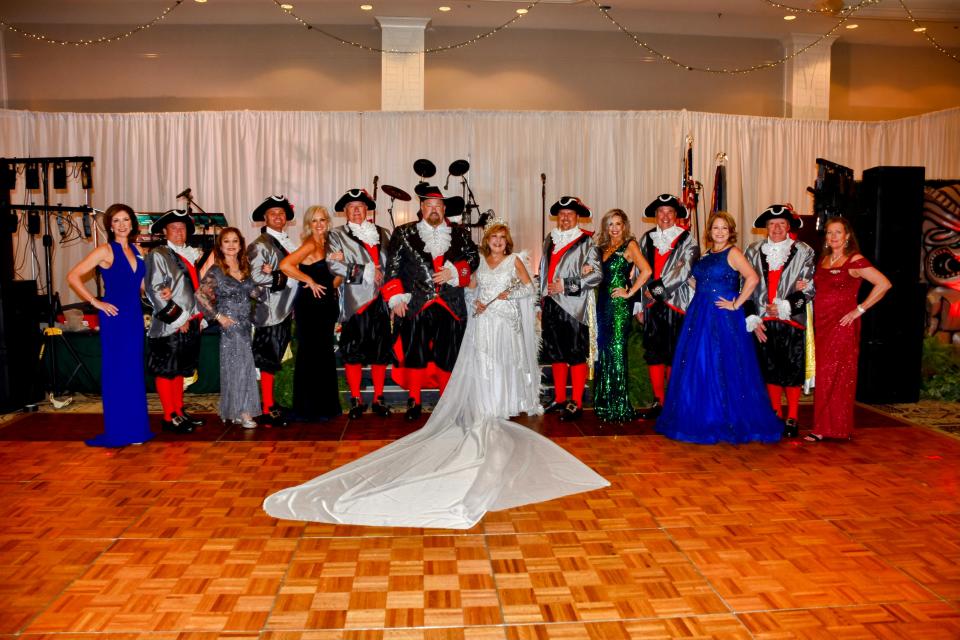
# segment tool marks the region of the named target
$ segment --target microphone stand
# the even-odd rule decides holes
[[[541,247],[545,241],[546,215],[547,210],[546,207],[546,177],[545,173],[541,173],[540,176],[542,185],[541,190],[541,205],[542,209],[541,222]]]

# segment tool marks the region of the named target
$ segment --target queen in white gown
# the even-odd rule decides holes
[[[537,415],[543,413],[539,403],[540,373],[537,360],[538,344],[535,323],[535,291],[528,274],[525,253],[511,254],[512,242],[507,225],[498,222],[487,227],[480,247],[482,259],[467,295],[468,308],[476,310],[469,318],[458,359],[444,393],[424,427],[372,453],[302,484],[275,493],[264,500],[264,511],[277,518],[358,525],[470,529],[487,513],[609,486],[609,482],[552,441],[507,418],[520,414]]]

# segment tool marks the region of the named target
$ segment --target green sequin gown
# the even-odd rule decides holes
[[[635,413],[628,396],[627,357],[627,340],[630,330],[632,318],[631,308],[633,304],[628,298],[613,298],[611,294],[617,288],[630,289],[630,276],[635,265],[625,256],[626,242],[602,263],[603,279],[597,291],[597,322],[598,362],[595,373],[594,394],[594,405],[597,416],[600,420],[611,422],[625,422],[634,419]]]

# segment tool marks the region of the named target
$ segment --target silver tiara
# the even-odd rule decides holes
[[[510,226],[507,223],[503,218],[498,216],[489,219],[484,227],[484,232],[485,232],[495,226],[500,225],[508,227]]]

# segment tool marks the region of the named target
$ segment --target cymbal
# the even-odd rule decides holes
[[[401,189],[391,185],[385,184],[380,188],[385,194],[394,199],[402,201],[410,201],[411,197],[408,193]]]

